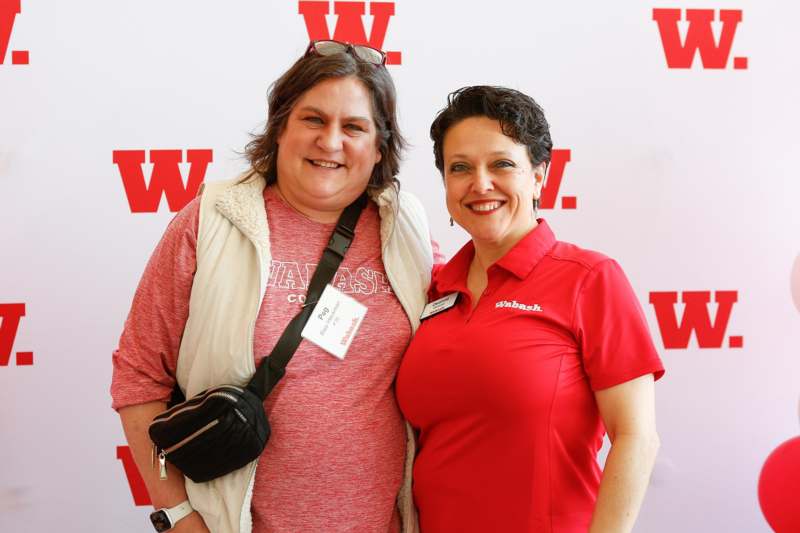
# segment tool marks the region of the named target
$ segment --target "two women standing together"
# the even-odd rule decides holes
[[[210,184],[174,218],[147,265],[114,357],[113,402],[155,507],[187,513],[170,531],[255,532],[519,531],[560,533],[630,531],[641,503],[657,449],[653,384],[663,371],[635,296],[619,266],[609,258],[559,241],[536,210],[552,146],[547,123],[540,107],[526,95],[510,89],[480,86],[454,92],[431,127],[436,164],[444,178],[448,212],[472,238],[447,264],[440,264],[420,202],[400,189],[397,177],[404,142],[397,126],[395,90],[381,51],[332,41],[316,42],[270,89],[267,127],[246,148],[252,170],[235,180]],[[305,340],[296,351],[282,380],[263,402],[273,430],[265,451],[253,464],[209,482],[193,483],[171,467],[166,481],[150,465],[149,422],[163,410],[175,382],[188,397],[219,383],[246,383],[301,306],[305,288],[342,210],[365,192],[370,196],[333,286],[369,309],[343,360]],[[605,431],[613,444],[602,474],[595,458]],[[426,304],[441,299],[438,313],[428,317]]]

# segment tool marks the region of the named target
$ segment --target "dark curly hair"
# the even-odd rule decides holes
[[[390,185],[397,185],[401,151],[406,147],[406,142],[400,132],[396,114],[396,91],[391,77],[385,67],[365,62],[346,52],[324,56],[308,54],[300,58],[279,78],[272,84],[268,92],[268,115],[264,132],[254,136],[245,148],[244,154],[255,171],[264,176],[268,185],[276,182],[278,141],[294,105],[305,92],[320,82],[333,78],[354,77],[363,83],[371,96],[373,116],[377,132],[377,141],[381,159],[374,167],[367,188],[381,190]]]
[[[471,117],[482,116],[499,121],[503,133],[518,143],[526,146],[530,160],[534,167],[544,162],[549,164],[553,144],[550,136],[549,125],[544,115],[544,111],[530,96],[510,88],[491,86],[467,86],[448,94],[448,105],[438,113],[430,128],[430,135],[434,143],[435,165],[444,176],[443,149],[444,137],[449,129],[462,120]]]

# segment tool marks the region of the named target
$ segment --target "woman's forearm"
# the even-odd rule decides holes
[[[157,458],[153,465],[152,444],[148,434],[148,426],[155,416],[165,410],[166,404],[161,401],[121,408],[119,412],[126,437],[134,459],[147,488],[153,504],[155,508],[171,507],[187,500],[183,475],[167,462],[168,473],[166,480],[161,480]]]
[[[188,499],[183,474],[167,462],[167,479],[161,480],[157,458],[153,465],[152,444],[148,434],[149,425],[155,416],[165,410],[166,406],[165,402],[151,402],[119,409],[119,413],[127,440],[137,466],[147,488],[154,508],[170,508]],[[179,521],[170,533],[209,533],[202,518],[196,511]]]
[[[632,530],[647,488],[659,445],[658,437],[655,433],[651,435],[619,435],[615,438],[607,458],[589,533],[626,533]]]

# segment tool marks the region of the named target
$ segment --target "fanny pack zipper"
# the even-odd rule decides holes
[[[210,422],[201,428],[197,430],[177,443],[163,450],[162,449],[162,453],[167,454],[171,453],[189,442],[201,434],[209,430],[215,426],[219,423],[219,419],[215,419]]]
[[[177,443],[165,449],[159,449],[154,445],[154,452],[158,449],[159,475],[160,480],[167,480],[166,455],[180,448],[201,434],[211,429],[219,423],[219,419],[214,419],[203,427],[197,430]]]
[[[166,421],[171,419],[177,415],[197,408],[204,404],[209,398],[216,397],[222,397],[234,403],[238,403],[238,399],[234,395],[220,391],[214,391],[208,393],[200,399],[196,399],[197,403],[185,406],[171,413],[164,418],[157,418],[152,421],[151,425]],[[233,386],[230,387],[240,392],[244,390]]]

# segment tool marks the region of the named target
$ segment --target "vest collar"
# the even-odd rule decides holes
[[[263,191],[267,181],[256,172],[245,176],[232,186],[227,188],[217,199],[215,203],[216,209],[224,216],[256,246],[262,254],[269,249],[269,232],[263,196]]]
[[[388,186],[379,191],[371,190],[367,190],[371,200],[375,202],[379,209],[380,227],[380,233],[382,248],[385,248],[389,242],[395,227],[395,219],[398,214],[399,205],[398,204],[398,196],[399,192],[396,186]]]

